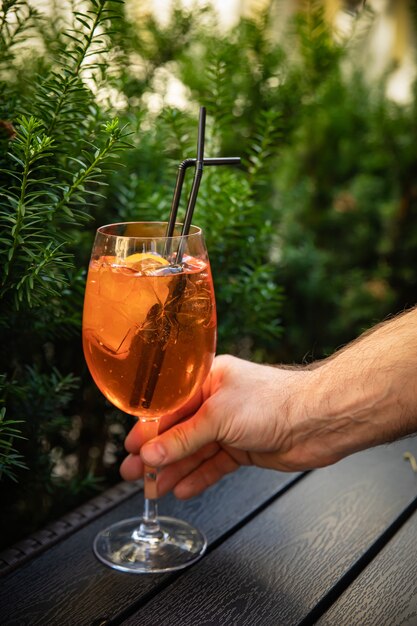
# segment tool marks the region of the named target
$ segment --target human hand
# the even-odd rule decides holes
[[[171,489],[179,499],[196,495],[228,473],[243,465],[253,465],[285,471],[301,470],[328,464],[338,459],[311,431],[321,426],[315,421],[314,426],[304,418],[302,399],[308,391],[312,373],[306,369],[283,369],[252,363],[229,356],[216,357],[209,376],[200,393],[178,412],[161,420],[160,435],[147,443],[142,438],[140,424],[136,425],[126,438],[125,447],[130,454],[122,464],[121,473],[126,480],[136,479],[143,475],[144,462],[160,469],[158,480],[158,492],[162,496]]]
[[[241,465],[252,465],[286,471],[303,470],[329,465],[352,453],[417,432],[417,386],[415,372],[417,353],[417,307],[378,326],[324,361],[302,368],[280,368],[254,364],[229,356],[217,357],[202,390],[180,411],[161,420],[160,435],[146,443],[137,425],[126,438],[126,448],[130,453],[121,467],[122,476],[128,481],[143,476],[144,463],[160,468],[158,490],[161,495],[172,489],[177,497],[186,498],[195,495]]]

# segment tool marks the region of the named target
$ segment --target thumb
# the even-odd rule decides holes
[[[141,455],[143,462],[147,465],[157,467],[166,465],[180,460],[193,454],[207,444],[217,440],[218,436],[218,428],[216,424],[216,420],[212,414],[209,414],[209,401],[207,401],[194,416],[183,422],[174,426],[162,434],[143,445],[141,449]]]

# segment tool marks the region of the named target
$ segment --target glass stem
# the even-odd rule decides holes
[[[148,525],[154,525],[158,524],[158,507],[157,500],[153,499],[145,498],[144,504],[143,521]]]
[[[160,528],[158,520],[157,486],[156,484],[157,472],[155,468],[145,466],[145,473],[144,490],[145,496],[143,516],[143,520],[141,526],[141,531],[150,534],[154,534],[159,532]]]
[[[145,466],[144,471],[144,493],[145,497],[143,514],[139,532],[143,535],[150,537],[157,537],[161,534],[158,519],[157,486],[157,471],[154,467]],[[141,418],[140,420],[143,438],[145,442],[157,436],[159,425],[159,419],[145,419]]]

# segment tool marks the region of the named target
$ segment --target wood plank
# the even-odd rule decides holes
[[[165,589],[124,622],[123,626],[166,626],[170,624],[228,626],[273,626],[312,623],[309,617],[314,609],[332,590],[408,507],[417,508],[417,484],[415,475],[403,458],[403,452],[410,449],[416,454],[416,440],[409,440],[355,455],[331,467],[312,472],[214,550],[171,586]],[[328,624],[357,624],[362,622],[337,619]]]
[[[30,624],[30,626],[64,625],[103,624],[110,619],[122,615],[131,604],[146,600],[158,591],[161,586],[181,575],[181,573],[158,575],[133,575],[114,571],[98,562],[92,551],[93,539],[98,531],[116,521],[136,515],[141,511],[143,501],[142,496],[129,499],[58,544],[1,579],[0,590],[0,622],[2,626]],[[241,520],[250,515],[271,498],[275,497],[300,475],[265,471],[257,468],[242,468],[199,497],[187,502],[177,501],[171,494],[160,502],[160,513],[173,515],[189,521],[199,527],[206,535],[210,545],[232,530]]]
[[[318,622],[321,626],[333,626],[337,624],[359,624],[363,626],[379,625],[390,626],[415,626],[417,622],[417,596],[416,591],[417,569],[417,543],[416,539],[417,517],[416,512],[404,525],[394,537],[322,617]]]

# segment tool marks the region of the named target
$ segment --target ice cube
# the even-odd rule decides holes
[[[161,313],[170,294],[171,275],[153,275],[155,271],[147,270],[146,275],[136,267],[129,268],[116,263],[114,258],[108,258],[103,262],[95,262],[94,267],[90,266],[84,315],[84,328],[92,329],[100,344],[111,353],[119,355],[127,353],[133,336],[143,326],[155,324],[155,316],[151,314],[153,307],[158,306]]]
[[[127,341],[131,330],[135,331],[135,325],[123,311],[120,305],[116,306],[98,295],[93,294],[89,294],[88,299],[88,307],[85,308],[84,314],[83,325],[85,329],[91,329],[100,343],[113,353],[118,354],[129,349]]]
[[[98,283],[99,293],[102,298],[106,299],[110,302],[124,302],[128,300],[135,284],[135,270],[126,267],[114,265],[111,266],[102,264],[98,274]]]
[[[117,345],[119,342],[120,337],[110,336],[107,334],[105,338],[96,335],[96,340],[100,348],[106,352],[111,356],[119,360],[125,359],[129,354],[131,343],[133,339],[136,330],[132,327],[130,327],[118,346]],[[117,347],[115,350],[115,345]]]
[[[198,286],[190,275],[187,279],[187,285],[180,303],[177,315],[177,320],[182,327],[193,325],[204,325],[209,323],[213,312],[213,302],[210,291],[202,285],[199,279]]]
[[[120,308],[123,313],[132,323],[136,324],[138,328],[144,324],[152,307],[156,304],[164,306],[169,293],[169,278],[161,277],[143,276],[137,275],[134,289],[130,292],[128,300],[124,301]]]
[[[158,276],[170,276],[178,274],[183,272],[184,268],[180,265],[171,265],[163,267],[162,267],[153,271],[151,275]]]

